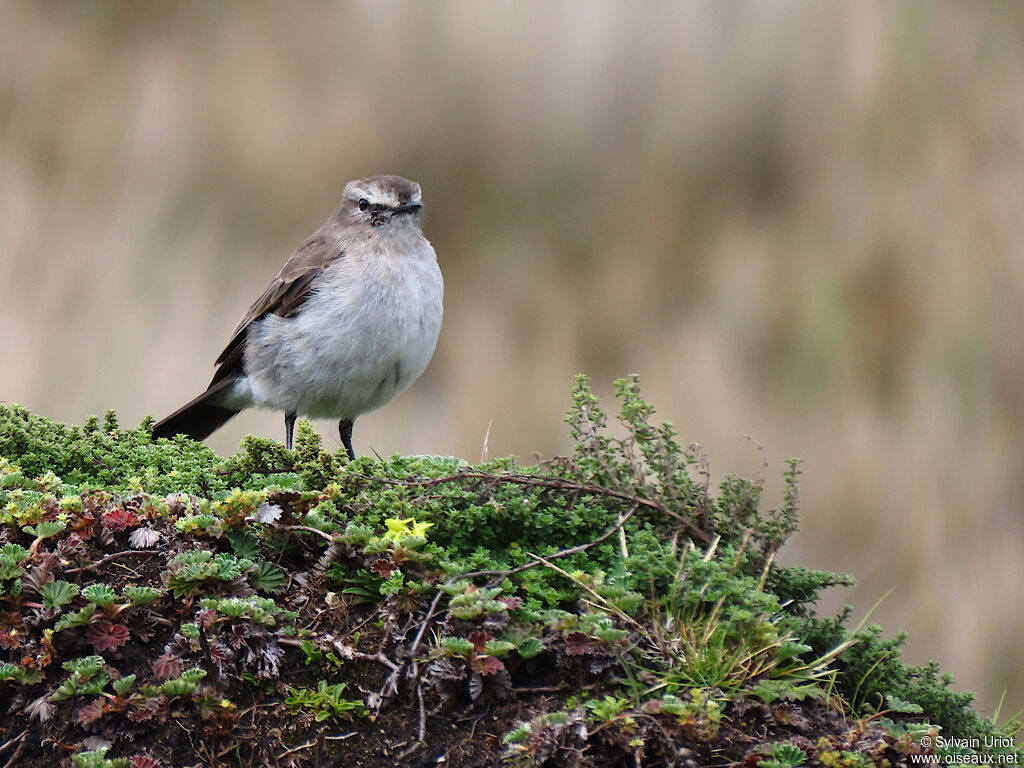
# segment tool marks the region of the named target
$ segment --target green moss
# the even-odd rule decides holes
[[[82,427],[51,421],[19,406],[0,405],[0,456],[17,465],[25,477],[39,477],[51,472],[71,487],[98,488],[118,492],[144,488],[150,493],[158,495],[181,491],[206,495],[222,491],[229,487],[229,478],[217,473],[222,461],[205,445],[182,438],[153,442],[148,421],[133,429],[121,430],[113,414],[109,412],[103,422],[93,417]]]
[[[265,438],[246,437],[238,454],[225,459],[187,438],[153,441],[149,422],[123,430],[112,413],[78,427],[52,422],[17,406],[0,406],[0,521],[7,543],[0,557],[2,640],[40,668],[56,669],[54,635],[67,655],[114,650],[150,637],[140,626],[169,626],[174,637],[150,664],[162,672],[117,707],[144,706],[158,696],[183,696],[208,718],[226,714],[210,707],[234,680],[254,683],[266,694],[281,671],[279,639],[293,636],[296,614],[277,600],[319,611],[342,603],[380,614],[376,624],[389,627],[395,616],[432,623],[433,646],[407,647],[416,632],[403,633],[393,664],[445,659],[442,681],[497,680],[517,665],[533,660],[571,669],[577,659],[600,686],[582,707],[611,731],[643,714],[678,719],[671,727],[700,742],[718,739],[731,706],[762,707],[830,699],[830,711],[875,723],[910,750],[909,723],[959,738],[977,738],[996,730],[934,665],[908,667],[900,658],[904,635],[884,639],[880,628],[849,630],[845,615],[822,619],[814,611],[821,590],[853,583],[849,576],[773,564],[775,554],[797,527],[799,462],[787,462],[783,506],[763,510],[760,483],[729,476],[714,491],[706,485],[704,459],[682,449],[670,424],[657,425],[634,376],[616,383],[624,436],[611,436],[605,415],[582,377],[577,381],[567,421],[577,444],[573,456],[530,468],[505,458],[475,466],[447,457],[348,458],[326,450],[309,422],[299,422],[295,451]],[[85,580],[107,557],[97,546],[117,547],[118,535],[143,547],[164,542],[146,583],[109,585]],[[247,637],[255,667],[217,675],[226,645]],[[562,727],[579,716],[569,713],[564,718],[536,719],[526,730],[549,730],[573,751],[579,731]],[[337,637],[309,634],[300,641],[307,659],[335,659]],[[763,762],[798,764],[804,749],[785,744],[762,752]],[[34,598],[48,611],[30,631],[17,622]],[[4,679],[42,686],[41,673],[10,665]],[[84,724],[107,715],[108,704],[99,699],[76,715]],[[185,662],[210,672],[210,680],[177,678]],[[298,707],[337,718],[326,698]],[[335,697],[342,687],[291,688]]]

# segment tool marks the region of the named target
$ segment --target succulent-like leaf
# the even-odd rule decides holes
[[[40,594],[43,599],[43,606],[48,609],[59,608],[67,604],[78,594],[80,590],[78,586],[62,580],[47,583],[41,586],[39,590]]]
[[[529,659],[534,657],[544,650],[544,644],[537,638],[531,637],[517,647],[517,651],[520,656],[525,659]]]
[[[100,583],[89,585],[82,590],[82,596],[95,605],[101,607],[106,607],[111,605],[116,601],[117,597],[116,592],[107,584]]]
[[[284,572],[278,565],[265,561],[258,563],[255,569],[250,575],[249,579],[254,589],[265,592],[278,593],[286,590],[287,580]]]
[[[44,539],[52,537],[62,532],[66,529],[67,525],[66,521],[62,520],[40,522],[34,526],[25,526],[24,530],[28,533],[40,539]]]
[[[29,550],[17,544],[7,543],[0,550],[0,559],[7,559],[19,563],[28,558],[30,554]]]
[[[129,585],[122,588],[122,595],[129,600],[132,605],[138,606],[147,604],[152,602],[159,598],[164,592],[158,588],[146,586],[137,586]]]
[[[0,580],[6,580],[15,579],[21,577],[26,572],[20,563],[20,559],[10,556],[0,555]]]
[[[86,680],[103,668],[105,661],[103,657],[98,655],[91,655],[91,656],[76,658],[63,663],[62,668],[72,673],[76,673]]]
[[[259,539],[248,531],[230,530],[225,535],[229,542],[236,557],[254,560],[258,557],[260,552],[259,545]]]
[[[54,627],[54,632],[59,632],[65,629],[87,625],[96,610],[96,606],[91,603],[77,611],[63,615],[59,618]]]
[[[122,697],[126,695],[138,677],[134,673],[121,678],[112,682],[112,686],[116,694]]]
[[[140,519],[137,513],[132,510],[119,507],[105,512],[100,516],[100,524],[105,528],[115,531],[119,531],[139,525]]]
[[[36,670],[30,670],[15,664],[7,663],[2,663],[0,666],[0,681],[5,680],[12,680],[21,684],[33,684],[42,679],[43,674]]]

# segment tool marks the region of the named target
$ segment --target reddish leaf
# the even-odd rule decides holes
[[[21,644],[21,639],[25,634],[13,628],[5,627],[0,630],[0,648],[11,650],[19,648]]]
[[[152,639],[155,633],[156,622],[152,611],[145,609],[140,611],[140,610],[131,611],[124,619],[132,636],[143,642],[147,642]]]
[[[584,633],[579,631],[568,634],[565,638],[567,655],[584,655],[592,651],[593,647],[592,639]]]
[[[518,597],[503,597],[499,598],[499,602],[503,603],[509,610],[513,610],[520,607],[522,603],[522,599]]]
[[[94,722],[102,717],[110,708],[108,700],[102,697],[98,697],[79,709],[76,715],[77,722],[83,725]]]
[[[397,567],[390,559],[380,558],[373,563],[370,568],[372,572],[376,573],[384,578],[388,578]]]
[[[127,628],[121,625],[112,623],[106,620],[100,620],[91,625],[86,634],[86,640],[93,645],[97,653],[109,650],[115,650],[128,642],[130,636]]]
[[[227,638],[229,645],[233,648],[239,648],[244,644],[251,634],[251,625],[247,623],[239,623],[231,625],[231,631]]]
[[[221,667],[226,657],[227,651],[224,645],[216,641],[210,641],[208,644],[209,654],[211,661]]]
[[[85,551],[84,541],[92,537],[92,528],[91,526],[80,531],[71,533],[65,538],[59,541],[56,548],[56,553],[62,560],[68,560],[83,555]]]
[[[129,764],[131,768],[162,768],[162,764],[156,759],[147,755],[134,755],[129,758]]]
[[[128,712],[128,718],[134,722],[146,722],[152,719],[157,713],[159,706],[159,700],[155,699],[150,699],[133,706]]]
[[[501,672],[504,668],[503,663],[498,659],[492,656],[484,655],[474,657],[471,663],[472,669],[482,675],[492,675]]]
[[[102,514],[100,520],[102,526],[108,529],[118,531],[131,527],[136,527],[140,522],[139,516],[132,510],[121,508],[115,508]]]
[[[152,665],[155,676],[159,679],[165,680],[179,677],[183,670],[183,665],[180,658],[169,653],[164,653],[154,661]]]
[[[474,648],[477,653],[483,653],[487,642],[491,639],[487,632],[481,631],[474,631],[468,636],[468,640],[473,644]]]
[[[71,527],[73,531],[80,531],[89,528],[93,525],[95,519],[92,513],[88,511],[84,511],[76,514],[71,523]],[[88,536],[92,536],[89,532]]]

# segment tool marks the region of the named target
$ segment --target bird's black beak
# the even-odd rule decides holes
[[[412,201],[398,206],[392,209],[393,215],[412,213],[417,212],[422,206],[421,202]]]

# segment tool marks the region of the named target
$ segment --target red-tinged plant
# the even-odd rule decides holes
[[[90,624],[89,628],[86,633],[86,640],[93,646],[97,653],[114,650],[126,644],[130,637],[128,629],[122,625],[113,623],[104,619]]]
[[[115,531],[120,531],[138,526],[141,521],[140,517],[132,510],[120,507],[116,507],[103,513],[100,518],[100,524],[105,528]]]
[[[147,722],[153,719],[166,709],[163,702],[162,697],[157,699],[146,699],[134,706],[128,711],[127,716],[130,721],[138,723]]]
[[[73,532],[77,532],[83,539],[89,539],[92,535],[92,528],[95,522],[95,517],[93,513],[89,511],[81,510],[74,513],[70,523],[70,527]]]
[[[112,710],[116,709],[107,698],[99,697],[81,707],[76,714],[76,720],[81,725],[86,725],[100,719],[103,715]]]
[[[386,579],[390,577],[393,572],[397,569],[397,565],[389,559],[383,558],[379,558],[370,566],[370,570],[375,573]]]
[[[486,655],[476,655],[471,659],[470,666],[473,671],[485,676],[498,674],[505,669],[504,664],[498,659],[492,656]]]
[[[569,633],[565,637],[565,648],[566,654],[572,656],[592,653],[598,649],[600,642],[595,640],[585,633],[577,631]]]
[[[181,658],[169,652],[165,652],[154,661],[152,665],[154,675],[161,680],[166,680],[180,677],[184,668]]]
[[[0,648],[8,650],[14,650],[20,647],[24,640],[28,638],[22,616],[16,612],[2,612],[0,615]]]

